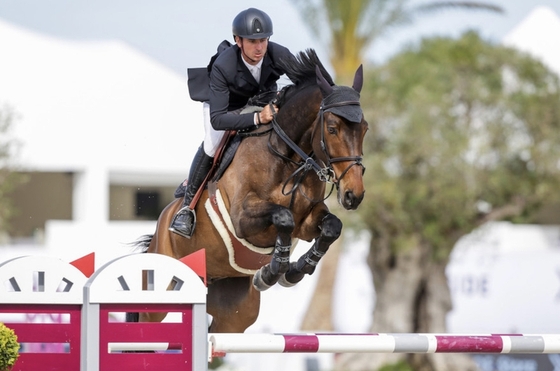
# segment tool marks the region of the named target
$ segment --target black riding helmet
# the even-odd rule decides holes
[[[273,33],[273,27],[271,19],[265,12],[255,8],[248,8],[237,15],[234,19],[232,25],[232,31],[234,36],[250,39],[260,39],[270,37]]]

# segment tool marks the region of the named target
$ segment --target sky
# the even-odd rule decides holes
[[[286,46],[294,53],[307,48],[315,48],[325,64],[328,59],[327,51],[310,33],[293,4],[293,0],[260,1],[250,0],[195,0],[0,0],[0,20],[37,32],[68,40],[121,40],[176,72],[184,76],[188,67],[205,66],[223,38],[231,41],[231,22],[238,12],[249,7],[257,7],[268,13],[273,20],[275,32],[271,40]],[[487,40],[498,42],[536,6],[545,5],[560,13],[560,0],[491,0],[487,2],[503,7],[506,14],[500,15],[476,11],[448,10],[419,16],[412,25],[399,28],[387,34],[368,50],[367,59],[375,63],[381,63],[407,45],[416,43],[423,37],[438,35],[457,37],[463,32],[470,29],[478,30]],[[428,0],[410,0],[410,5],[425,4]]]

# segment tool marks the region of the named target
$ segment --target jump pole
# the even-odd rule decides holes
[[[498,353],[537,354],[560,353],[560,334],[438,334],[374,333],[372,334],[209,334],[209,344],[212,356],[220,357],[228,353]]]

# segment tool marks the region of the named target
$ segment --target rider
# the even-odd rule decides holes
[[[197,151],[190,169],[182,207],[174,217],[168,230],[190,239],[194,231],[196,218],[194,211],[188,207],[212,166],[213,159],[225,130],[247,130],[272,121],[274,112],[269,105],[256,112],[252,110],[242,111],[246,106],[250,98],[259,94],[277,90],[277,81],[284,72],[279,64],[279,60],[295,58],[288,49],[268,39],[273,33],[273,26],[270,17],[260,9],[250,8],[240,12],[233,20],[232,28],[235,44],[221,52],[212,65],[210,73],[210,92],[208,101],[203,103],[205,134],[204,141]]]

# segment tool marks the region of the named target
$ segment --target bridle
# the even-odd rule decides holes
[[[273,130],[302,160],[297,162],[285,156],[272,147],[270,140],[268,146],[271,151],[278,156],[292,163],[296,164],[297,168],[285,182],[281,192],[285,195],[293,194],[298,188],[306,174],[313,169],[320,181],[332,184],[330,192],[321,201],[327,199],[333,192],[334,186],[339,187],[339,182],[350,169],[355,165],[362,167],[362,173],[366,170],[362,162],[363,156],[353,156],[331,157],[325,141],[324,134],[325,130],[324,125],[324,112],[331,108],[338,107],[356,105],[360,105],[359,101],[346,101],[325,105],[322,100],[319,110],[319,125],[315,126],[314,133],[318,126],[321,132],[320,145],[321,149],[327,160],[325,166],[320,166],[318,162],[313,158],[313,152],[309,155],[302,150],[284,131],[277,122],[276,117],[276,113],[271,102],[269,107],[273,113],[273,119],[271,123]],[[351,161],[348,166],[337,180],[332,163]],[[292,189],[286,191],[287,185],[293,179]],[[308,197],[304,194],[307,199],[311,201]]]
[[[320,122],[319,125],[321,132],[321,138],[320,142],[321,148],[327,159],[327,168],[331,171],[334,177],[334,170],[332,164],[338,162],[345,162],[349,161],[351,162],[347,167],[341,174],[339,178],[333,181],[338,187],[338,183],[350,169],[352,166],[357,165],[362,168],[362,173],[365,172],[365,167],[362,162],[363,158],[362,156],[345,156],[332,158],[329,152],[324,139],[324,112],[331,108],[338,107],[353,105],[360,105],[359,101],[342,101],[344,102],[339,102],[328,105],[323,105],[322,101],[319,111],[319,117]]]

